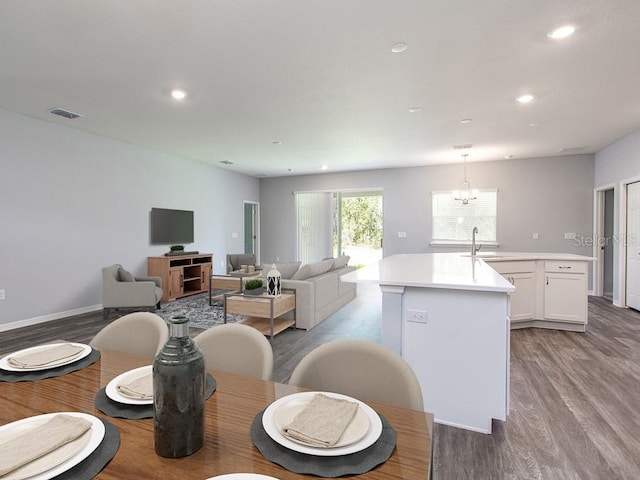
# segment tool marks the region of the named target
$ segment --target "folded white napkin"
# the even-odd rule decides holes
[[[10,356],[7,360],[10,365],[17,368],[29,368],[49,366],[53,366],[80,354],[85,349],[81,346],[75,345],[68,343],[56,344],[50,347],[41,349],[37,351],[15,356]]]
[[[21,467],[73,441],[78,438],[91,428],[92,423],[86,419],[63,414],[58,414],[41,424],[5,439],[0,442],[0,477]]]
[[[292,439],[315,446],[330,447],[336,445],[357,412],[358,404],[347,400],[334,398],[321,394],[316,394],[308,404],[294,418],[290,424],[284,427],[283,435]]]
[[[136,378],[124,384],[116,384],[116,390],[123,395],[132,398],[142,400],[148,400],[153,399],[153,379],[152,372],[149,373]]]

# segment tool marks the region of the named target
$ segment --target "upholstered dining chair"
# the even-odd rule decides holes
[[[262,333],[250,326],[239,324],[224,324],[208,329],[194,337],[194,341],[204,354],[206,368],[270,381],[273,369],[273,351],[270,343]]]
[[[106,349],[135,354],[143,356],[154,357],[170,337],[168,326],[164,319],[158,315],[151,312],[135,312],[123,316],[113,321],[96,334],[88,344],[97,349]]]
[[[340,339],[323,344],[308,353],[295,368],[288,384],[320,391],[329,391],[351,396],[360,400],[369,400],[415,410],[423,410],[423,400],[421,387],[410,365],[396,353],[383,345],[370,341],[359,339]]]

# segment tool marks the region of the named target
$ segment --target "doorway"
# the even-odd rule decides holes
[[[243,237],[244,249],[244,253],[255,254],[256,258],[256,264],[260,264],[259,245],[259,202],[244,201],[243,207],[244,211],[244,232]]]
[[[358,267],[367,265],[376,262],[382,258],[383,254],[382,236],[383,228],[382,191],[374,191],[337,192],[334,205],[336,209],[334,215],[335,220],[334,243],[334,256],[345,255],[350,256],[350,265]]]
[[[608,186],[596,191],[595,204],[595,225],[596,229],[595,234],[595,241],[593,242],[594,256],[596,259],[594,290],[595,296],[601,296],[613,301],[614,283],[614,242],[616,238],[614,234],[615,210],[614,186]]]

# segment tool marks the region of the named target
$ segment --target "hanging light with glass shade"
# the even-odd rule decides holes
[[[461,201],[464,205],[468,204],[470,200],[475,200],[478,196],[478,189],[470,189],[470,183],[467,179],[466,170],[466,160],[469,154],[463,154],[464,175],[464,179],[461,183],[461,190],[453,190],[453,198],[457,201]]]

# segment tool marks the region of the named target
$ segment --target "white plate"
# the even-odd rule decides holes
[[[263,426],[266,432],[274,441],[287,448],[302,453],[319,456],[340,456],[358,452],[372,445],[380,436],[382,432],[382,423],[377,413],[365,403],[348,396],[331,392],[301,392],[283,397],[275,401],[266,408],[262,420]],[[358,403],[359,408],[366,416],[369,426],[367,433],[359,440],[347,445],[329,448],[321,447],[315,447],[295,442],[283,435],[275,420],[276,412],[284,405],[290,404],[293,408],[299,408],[299,400],[311,401],[312,396],[321,393],[330,397],[342,399]],[[278,417],[282,418],[283,413],[279,412]]]
[[[8,371],[18,372],[39,371],[54,368],[73,363],[87,356],[91,353],[92,348],[88,345],[80,343],[66,342],[59,342],[54,344],[41,345],[17,351],[5,356],[0,359],[0,369]],[[33,353],[40,350],[44,350],[53,346],[68,343],[72,345],[82,347],[83,349],[80,353],[75,356],[62,360],[58,363],[45,366],[26,368],[20,368],[12,366],[8,361],[9,357],[16,356],[29,353]]]
[[[105,434],[105,426],[98,418],[91,415],[78,412],[58,412],[26,418],[0,427],[0,441],[10,438],[24,430],[41,424],[58,414],[65,414],[71,416],[84,418],[92,423],[90,430],[74,441],[2,477],[5,480],[17,480],[21,479],[36,480],[48,480],[67,471],[89,456],[101,443]],[[64,452],[69,456],[64,460]],[[62,455],[63,461],[59,460]]]
[[[355,415],[345,430],[339,441],[333,447],[319,447],[322,448],[335,448],[350,445],[362,439],[369,432],[370,422],[368,416],[362,408],[357,408]],[[278,407],[273,414],[273,421],[278,431],[282,432],[286,426],[290,424],[298,413],[299,413],[309,404],[313,397],[305,396],[294,398]],[[296,439],[289,437],[285,437],[294,442],[317,448],[318,446]]]
[[[137,399],[125,396],[120,393],[117,388],[117,385],[122,383],[126,384],[136,378],[152,373],[152,365],[148,365],[146,366],[140,367],[123,373],[116,377],[108,383],[105,389],[105,392],[108,397],[116,402],[135,405],[149,405],[153,404],[153,399]]]
[[[269,476],[259,474],[251,473],[233,473],[229,474],[225,474],[209,478],[205,480],[278,480],[277,478]]]

